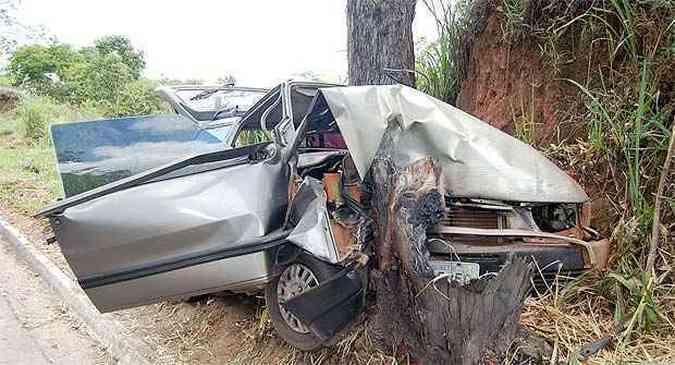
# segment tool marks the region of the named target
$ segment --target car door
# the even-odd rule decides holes
[[[280,146],[273,142],[265,142],[198,154],[162,165],[71,196],[40,211],[37,215],[49,218],[55,239],[79,283],[96,307],[103,312],[151,303],[169,298],[189,296],[226,289],[251,290],[266,283],[269,276],[268,250],[283,242],[287,233],[281,230],[287,204],[288,166],[280,157]],[[140,161],[153,158],[152,153],[142,151],[132,157]],[[279,113],[280,118],[286,118],[285,113]],[[92,151],[82,151],[85,156]]]

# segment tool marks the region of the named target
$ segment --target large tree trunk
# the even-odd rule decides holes
[[[523,260],[512,259],[494,279],[473,281],[467,287],[444,279],[437,280],[431,267],[426,234],[428,228],[438,223],[444,208],[445,191],[437,164],[432,158],[422,158],[415,161],[403,161],[396,158],[397,139],[401,132],[400,122],[393,116],[366,180],[372,192],[371,215],[377,223],[374,262],[371,272],[371,287],[376,291],[375,314],[370,320],[371,331],[377,343],[386,351],[398,349],[411,354],[423,364],[459,364],[496,363],[502,360],[519,332],[520,311],[530,284],[530,268]],[[415,13],[415,0],[347,0],[349,80],[351,85],[403,83],[414,87],[414,73],[402,72],[394,73],[395,79],[387,76],[385,69],[414,70],[414,58],[412,24]]]
[[[444,192],[440,171],[432,157],[413,161],[392,160],[400,127],[394,122],[388,128],[368,177],[372,192],[372,215],[377,225],[376,262],[371,274],[371,284],[376,293],[376,313],[370,324],[375,339],[384,349],[399,349],[411,354],[423,364],[472,364],[501,362],[512,344],[521,335],[519,323],[521,309],[530,285],[531,274],[529,265],[522,260],[512,259],[495,278],[476,280],[465,286],[444,279],[436,280],[429,262],[430,255],[426,243],[426,229],[438,223],[444,207]]]
[[[415,74],[410,72],[400,72],[388,73],[396,78],[388,77],[385,69],[414,70],[415,63],[412,24],[415,14],[416,0],[348,0],[346,8],[348,36],[348,72],[350,85],[385,84],[394,84],[397,80],[406,85],[414,87],[415,83]]]

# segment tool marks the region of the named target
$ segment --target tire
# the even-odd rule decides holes
[[[280,294],[288,285],[284,285],[284,283],[289,283],[288,275],[293,276],[293,271],[299,268],[310,271],[316,281],[316,285],[310,286],[313,287],[323,282],[340,270],[335,267],[324,263],[305,254],[300,254],[295,260],[282,266],[277,266],[275,272],[280,273],[265,287],[265,298],[273,326],[282,339],[299,350],[306,351],[314,350],[322,346],[323,342],[296,319],[287,321],[289,315],[294,318],[291,313],[283,313],[286,311],[279,305]],[[303,291],[296,291],[296,295]],[[284,282],[280,285],[280,281]]]

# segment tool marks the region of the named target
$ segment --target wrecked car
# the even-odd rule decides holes
[[[559,274],[573,277],[594,268],[602,268],[607,262],[608,242],[591,229],[588,197],[575,181],[530,146],[453,107],[416,90],[401,85],[345,87],[312,83],[287,82],[270,91],[246,112],[237,123],[232,139],[218,150],[195,154],[68,197],[38,212],[40,217],[47,217],[61,250],[86,294],[100,311],[105,312],[176,298],[226,290],[247,293],[264,292],[273,325],[281,337],[298,348],[309,351],[327,342],[357,317],[364,309],[368,270],[372,261],[375,224],[370,217],[369,170],[385,132],[395,130],[397,150],[391,158],[412,161],[431,156],[440,166],[445,188],[445,210],[439,223],[429,230],[427,243],[434,271],[463,283],[500,270],[509,255],[531,258],[539,269],[538,280],[548,280]],[[257,128],[271,135],[271,140],[252,144],[239,140],[247,129]],[[57,151],[65,135],[52,133]]]

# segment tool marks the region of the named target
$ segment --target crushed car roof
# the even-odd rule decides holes
[[[401,85],[367,86],[325,88],[319,89],[337,123],[361,177],[365,177],[389,125],[396,125],[399,130],[395,137],[400,155],[391,157],[414,160],[426,156],[434,157],[441,167],[447,191],[451,196],[491,199],[520,202],[562,202],[579,203],[588,200],[588,196],[574,180],[534,148],[466,113],[417,90]]]

